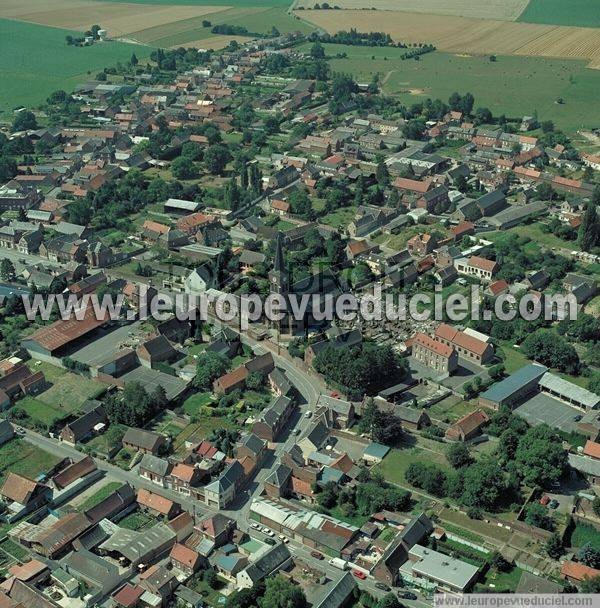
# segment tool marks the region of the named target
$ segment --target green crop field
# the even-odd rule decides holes
[[[568,2],[564,0],[530,0],[528,5],[518,18],[518,21],[534,23],[557,25],[591,27],[600,27],[600,7],[597,0],[569,0]]]
[[[60,459],[34,445],[19,438],[15,438],[0,447],[0,484],[9,471],[22,475],[31,479],[35,479],[40,473],[48,471],[57,464]]]
[[[439,98],[446,101],[453,91],[470,92],[475,96],[475,107],[488,107],[496,115],[504,114],[509,117],[520,117],[537,111],[541,120],[553,120],[559,128],[572,133],[584,126],[589,127],[597,125],[600,120],[600,107],[597,103],[597,93],[600,88],[600,70],[586,69],[584,61],[510,56],[498,56],[496,62],[491,62],[488,57],[470,56],[465,57],[439,52],[423,55],[419,61],[399,59],[403,49],[336,45],[324,45],[329,56],[345,53],[346,57],[331,60],[332,70],[350,73],[359,81],[369,82],[373,74],[379,73],[384,92],[399,96],[407,105],[431,98]],[[564,103],[555,103],[561,97]],[[304,45],[300,48],[306,49],[310,45]]]
[[[0,36],[2,52],[2,62],[0,66],[0,116],[7,121],[12,117],[11,110],[20,105],[31,107],[42,103],[50,93],[58,89],[71,90],[78,84],[93,76],[104,67],[115,65],[119,61],[127,61],[133,52],[140,58],[148,56],[152,49],[147,47],[116,42],[109,42],[86,47],[69,47],[65,42],[65,35],[81,35],[77,32],[16,21],[0,19]]]
[[[249,32],[256,33],[269,33],[274,26],[282,33],[293,31],[309,32],[315,30],[312,26],[289,14],[285,9],[278,7],[238,7],[206,16],[212,25],[226,24],[246,27]],[[200,18],[191,18],[149,28],[132,33],[130,37],[141,42],[165,48],[196,42],[218,36],[211,31],[212,27],[202,27]]]

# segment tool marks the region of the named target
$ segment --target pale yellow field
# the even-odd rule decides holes
[[[589,60],[589,67],[600,68],[600,29],[535,24],[434,15],[426,15],[396,11],[332,10],[304,10],[299,13],[302,18],[319,26],[332,33],[353,27],[361,31],[381,31],[389,33],[395,41],[433,43],[440,51],[480,55],[520,55]]]
[[[513,21],[517,19],[528,4],[528,0],[487,0],[483,2],[474,0],[335,0],[335,4],[343,9],[370,9],[413,12],[427,14],[448,15],[482,19],[489,19],[509,21]],[[298,0],[297,5],[307,8],[312,8],[316,2],[312,0]]]
[[[112,38],[128,35],[133,32],[148,28],[152,28],[175,22],[187,20],[226,10],[231,7],[225,6],[187,6],[100,2],[89,0],[29,0],[0,0],[0,18],[7,18],[79,31],[87,31],[93,24],[97,24],[108,31],[108,36]]]

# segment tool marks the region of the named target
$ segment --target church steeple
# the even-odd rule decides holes
[[[279,232],[277,236],[276,247],[273,270],[269,274],[271,293],[288,294],[288,274],[285,267],[285,261],[283,251],[283,235]]]

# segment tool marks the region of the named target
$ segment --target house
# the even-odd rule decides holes
[[[353,425],[355,418],[355,409],[354,404],[348,401],[321,393],[316,404],[315,411],[318,415],[323,414],[328,420],[331,428],[344,429],[348,429]]]
[[[393,411],[394,413],[401,421],[403,429],[415,430],[419,430],[426,426],[430,426],[431,422],[430,417],[424,409],[419,409],[402,405],[395,405]]]
[[[342,577],[335,581],[327,588],[326,593],[322,599],[314,604],[315,608],[343,608],[351,603],[356,587],[356,583],[354,578],[350,572],[345,572]]]
[[[429,536],[433,532],[434,528],[433,522],[423,513],[420,513],[405,524],[401,530],[389,544],[383,553],[380,560],[374,566],[371,570],[371,573],[376,580],[390,586],[395,586],[400,578],[400,574],[399,570],[400,566],[406,562],[408,558],[408,551],[418,543]]]
[[[476,200],[476,204],[482,216],[486,217],[494,215],[506,207],[506,198],[505,194],[502,190],[498,189],[485,194]]]
[[[173,568],[181,572],[188,577],[193,575],[199,568],[201,563],[200,555],[196,552],[182,544],[176,543],[171,550],[169,557]]]
[[[0,498],[7,506],[7,512],[3,514],[7,520],[12,521],[25,514],[35,510],[40,507],[48,503],[51,497],[51,491],[49,487],[20,475],[9,471],[0,489]]]
[[[163,487],[167,487],[167,476],[171,473],[172,465],[168,460],[161,458],[149,453],[145,453],[142,457],[138,469],[138,474],[143,478]]]
[[[253,587],[259,582],[281,570],[287,570],[293,563],[292,557],[288,548],[285,544],[280,543],[269,548],[252,563],[236,575],[236,582],[238,589],[248,589]]]
[[[458,366],[458,355],[454,348],[436,340],[425,334],[419,332],[413,337],[412,344],[412,355],[415,360],[439,373],[448,374],[452,373]]]
[[[175,589],[179,583],[175,575],[172,571],[161,565],[155,564],[143,572],[139,576],[139,585],[155,597],[161,599],[161,606],[167,606],[172,595]]]
[[[483,428],[489,421],[489,416],[483,410],[479,409],[464,416],[446,430],[445,438],[451,441],[460,441],[465,442],[481,434]]]
[[[583,477],[587,479],[588,483],[592,485],[596,485],[600,484],[600,461],[595,458],[583,455],[575,454],[568,454],[568,461],[571,468],[580,473]]]
[[[414,236],[407,241],[407,249],[411,256],[424,256],[432,253],[438,244],[437,239],[433,236],[425,233]]]
[[[209,506],[221,509],[226,508],[234,499],[238,490],[245,480],[245,473],[243,468],[238,460],[233,460],[224,470],[218,478],[218,479],[205,486],[204,491],[204,495],[205,503]]]
[[[137,501],[141,509],[146,511],[155,516],[160,516],[171,519],[181,511],[181,508],[179,504],[158,494],[149,491],[144,488],[139,488],[137,495]]]
[[[164,335],[159,335],[140,344],[137,349],[137,354],[142,366],[149,368],[154,369],[161,363],[167,363],[176,359],[179,355],[178,351],[174,349],[168,339]]]
[[[89,410],[72,422],[66,424],[60,432],[60,440],[73,445],[86,439],[91,436],[96,431],[103,430],[108,421],[103,405],[99,402],[91,402]]]
[[[198,267],[193,270],[185,277],[183,286],[185,293],[192,294],[200,294],[206,292],[206,290],[213,287],[215,277],[208,265],[204,265]]]
[[[425,586],[434,584],[439,588],[458,593],[463,593],[469,590],[475,582],[479,574],[479,567],[421,545],[415,544],[408,552],[408,561],[399,569],[403,578],[418,585],[423,581]]]
[[[240,461],[247,457],[252,459],[256,467],[260,465],[266,455],[267,445],[265,441],[253,433],[250,433],[244,437],[236,449],[236,456]]]
[[[201,521],[196,528],[196,529],[202,536],[211,541],[216,549],[230,542],[231,538],[236,527],[235,521],[217,512],[216,514]]]
[[[181,463],[177,463],[170,472],[168,480],[168,484],[171,489],[180,493],[187,495],[191,495],[191,489],[199,484],[205,472],[190,464]]]
[[[560,575],[566,580],[577,585],[582,583],[586,579],[600,576],[600,570],[587,566],[582,563],[567,560],[562,565]]]
[[[127,449],[155,455],[166,445],[167,441],[163,435],[154,432],[136,428],[128,428],[122,440],[123,447]]]
[[[276,441],[280,434],[287,424],[292,415],[295,410],[295,401],[289,397],[284,395],[280,395],[273,400],[259,415],[252,427],[252,433],[258,437],[265,441],[272,442]]]
[[[493,274],[497,271],[498,267],[497,262],[483,258],[479,256],[472,256],[468,258],[461,258],[455,261],[455,266],[458,272],[458,273],[473,276],[483,281],[491,281]]]
[[[493,347],[489,342],[485,342],[474,337],[445,323],[442,323],[436,328],[434,336],[435,340],[452,347],[456,350],[458,357],[477,363],[478,365],[482,365],[490,361],[494,355],[494,351]]]

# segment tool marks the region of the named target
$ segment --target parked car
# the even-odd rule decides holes
[[[385,584],[380,582],[376,582],[375,585],[376,588],[383,591],[387,592],[391,589]]]
[[[306,410],[305,416],[306,418],[310,418],[312,417],[312,413],[314,413],[310,410],[308,410],[307,412]]]
[[[412,592],[408,591],[400,593],[399,592],[399,597],[403,599],[413,600],[417,600],[418,599],[416,594]]]
[[[312,557],[317,559],[321,560],[323,559],[323,555],[317,551],[312,551],[311,554]]]
[[[366,576],[362,571],[358,570],[353,570],[352,573],[355,577],[361,580],[365,580],[366,578]]]
[[[276,543],[276,541],[272,538],[269,537],[265,538],[264,542],[269,545],[275,545]]]
[[[548,505],[550,509],[555,509],[559,506],[559,502],[556,500],[554,499],[550,501]]]

